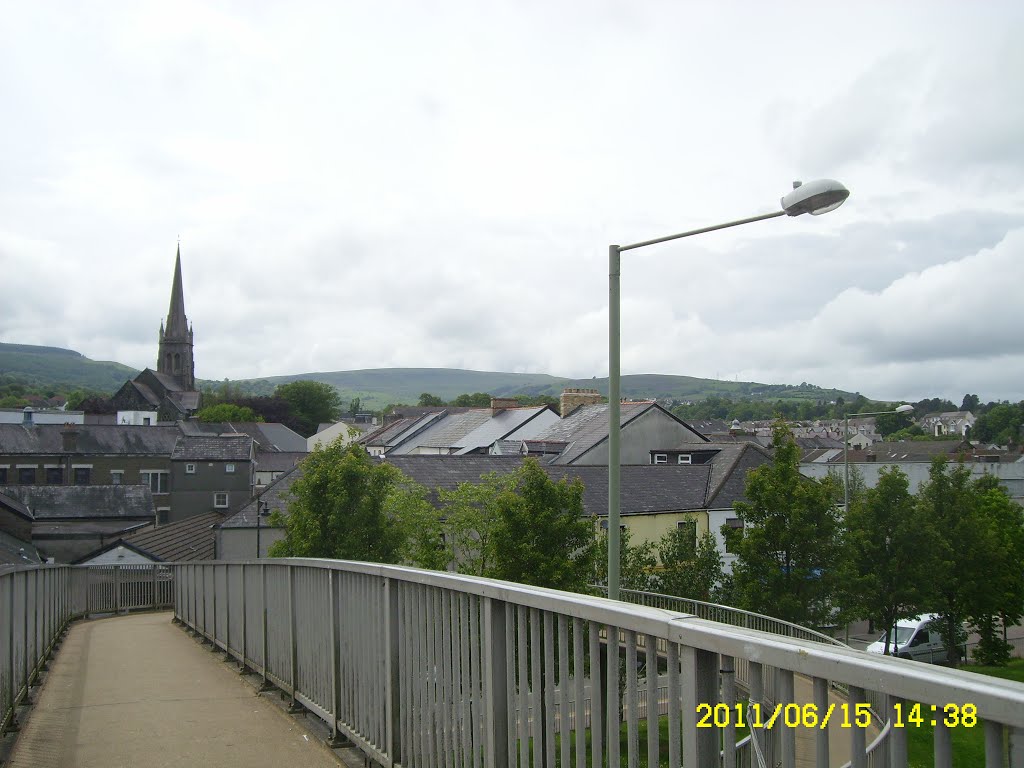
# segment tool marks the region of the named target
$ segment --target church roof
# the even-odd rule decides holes
[[[188,334],[188,325],[185,313],[181,270],[180,243],[176,255],[175,268],[169,307],[165,331],[165,336],[171,338],[185,338]]]

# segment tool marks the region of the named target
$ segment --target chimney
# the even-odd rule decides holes
[[[66,453],[72,453],[77,451],[77,444],[79,432],[75,425],[70,423],[66,423],[61,431],[62,443],[62,450]]]
[[[877,462],[877,454],[872,452],[867,452],[865,455],[865,462],[872,463]]]
[[[519,406],[519,401],[514,398],[506,398],[492,397],[490,406],[492,411],[492,416],[496,416],[504,410],[517,407]]]
[[[33,425],[33,410],[30,406],[26,406],[23,411],[23,425]]]
[[[566,417],[579,407],[585,405],[594,405],[602,402],[603,397],[598,390],[594,389],[570,388],[565,388],[560,397],[560,413],[562,418]]]

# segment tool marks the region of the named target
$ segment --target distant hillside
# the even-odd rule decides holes
[[[231,386],[252,395],[271,394],[277,385],[298,380],[316,380],[335,386],[344,404],[358,397],[363,408],[378,410],[394,403],[415,404],[422,393],[429,393],[449,402],[459,395],[481,392],[497,396],[528,395],[558,396],[565,387],[594,388],[607,395],[607,378],[573,379],[542,374],[488,372],[440,368],[392,368],[312,373],[232,381]],[[60,385],[112,394],[126,381],[137,374],[136,370],[118,363],[93,361],[74,351],[59,348],[0,343],[0,373],[36,386]],[[830,401],[840,396],[849,401],[857,394],[803,384],[796,386],[710,380],[678,375],[645,374],[624,376],[622,380],[623,397],[686,401],[697,401],[713,396],[735,399],[765,400],[790,399]],[[200,380],[199,387],[216,391],[224,382]]]
[[[94,361],[72,350],[50,347],[0,343],[0,374],[13,378],[34,386],[62,385],[77,389],[87,389],[113,394],[125,381],[137,375],[137,370],[115,362]]]

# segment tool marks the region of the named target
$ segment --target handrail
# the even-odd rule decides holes
[[[874,655],[836,645],[710,621],[697,615],[498,581],[402,567],[313,559],[270,559],[251,562],[176,563],[176,618],[328,723],[334,735],[347,737],[372,759],[384,765],[510,765],[554,761],[558,751],[563,765],[634,763],[639,754],[639,722],[656,713],[667,720],[669,739],[659,744],[656,729],[649,729],[648,747],[673,765],[700,766],[717,763],[722,737],[715,728],[698,728],[699,704],[724,717],[741,701],[721,671],[747,665],[751,700],[760,702],[767,679],[777,678],[779,717],[773,730],[756,729],[758,745],[740,744],[743,756],[762,745],[772,765],[793,766],[797,758],[796,730],[811,706],[828,711],[827,689],[834,683],[847,687],[849,712],[831,714],[850,723],[872,694],[888,696],[886,707],[909,700],[940,706],[951,701],[972,704],[987,731],[990,760],[1001,760],[1002,730],[1010,729],[1013,744],[1024,742],[1024,685],[965,672]],[[813,750],[828,749],[829,737],[849,740],[853,766],[868,765],[883,757],[877,749],[869,754],[863,728],[807,728]],[[937,726],[935,765],[949,767],[954,760],[942,722]],[[905,738],[895,738],[886,750],[892,768],[907,766]],[[793,683],[797,674],[811,679],[814,698],[800,701]],[[627,754],[618,754],[620,721],[626,733]],[[726,727],[725,742],[736,741]]]

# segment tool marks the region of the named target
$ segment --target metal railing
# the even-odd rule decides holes
[[[68,624],[75,618],[92,613],[118,613],[133,610],[172,606],[174,597],[173,572],[167,565],[77,566],[60,565],[0,567],[0,735],[16,726],[17,706],[30,702],[30,690],[44,670]]]
[[[973,706],[971,724],[985,731],[986,765],[1024,766],[1024,685],[956,670],[878,656],[826,643],[718,623],[687,613],[502,582],[408,568],[324,560],[284,559],[243,563],[218,562],[175,564],[175,617],[327,722],[334,737],[346,737],[382,766],[419,766],[636,765],[709,766],[758,765],[758,752],[770,765],[795,766],[798,754],[825,766],[833,731],[842,735],[852,766],[907,766],[907,727],[887,729],[888,736],[869,754],[867,729],[857,726],[857,705],[876,697],[889,714],[901,707],[905,723],[910,701],[940,707],[951,702]],[[737,694],[736,669],[745,665],[750,701],[760,702],[768,679],[777,692],[774,728],[753,727],[754,742],[734,749],[736,713],[747,697]],[[940,715],[934,731],[934,765],[949,768],[955,764],[949,729]],[[644,701],[658,700],[666,738],[653,726],[641,737],[647,713]],[[829,701],[833,684],[849,692],[845,709]],[[851,727],[809,727],[810,713]],[[704,712],[723,727],[699,727]]]

